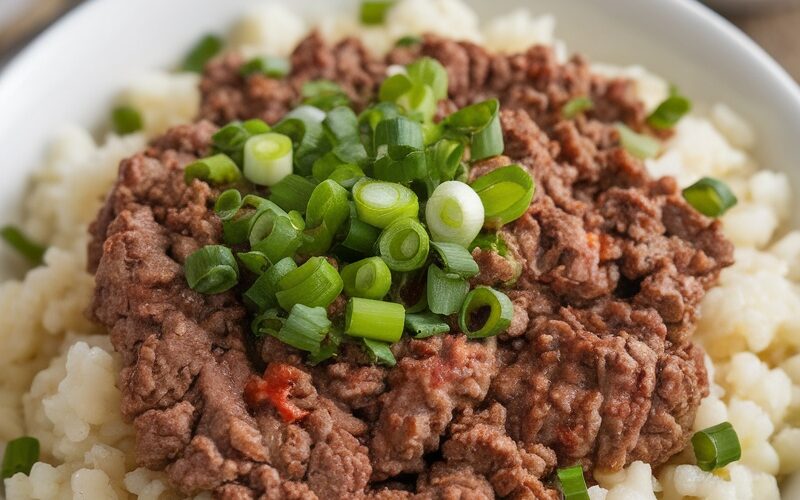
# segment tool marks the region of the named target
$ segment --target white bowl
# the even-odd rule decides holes
[[[0,223],[15,221],[28,178],[39,161],[50,136],[62,125],[70,122],[93,128],[106,119],[112,98],[129,78],[144,68],[170,67],[202,33],[224,31],[254,0],[199,1],[195,0],[96,0],[80,6],[37,39],[0,73],[0,145],[2,168],[0,183]],[[481,16],[491,16],[524,6],[537,13],[551,12],[558,17],[557,35],[574,51],[581,52],[596,61],[623,64],[639,63],[668,78],[698,102],[726,102],[756,125],[759,135],[758,159],[763,166],[787,172],[795,188],[800,185],[800,90],[790,77],[767,55],[737,29],[700,4],[690,0],[569,0],[497,0],[489,1],[470,1]],[[358,2],[351,0],[286,0],[290,8],[311,18],[346,9],[355,10]],[[0,279],[15,274],[7,262],[16,262],[0,254]]]

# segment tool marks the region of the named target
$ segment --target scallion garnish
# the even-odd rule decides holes
[[[251,232],[251,249],[261,253],[271,262],[277,262],[284,258],[294,256],[303,243],[302,226],[298,227],[297,222],[292,220],[288,215],[280,215],[269,211],[257,219],[264,223],[256,225]]]
[[[698,466],[705,471],[711,471],[725,466],[741,458],[741,446],[736,432],[729,422],[724,422],[695,433],[691,440]]]
[[[405,328],[413,333],[416,339],[422,339],[449,332],[450,328],[448,324],[439,315],[429,312],[423,313],[407,313],[405,317]]]
[[[371,362],[391,367],[396,365],[396,360],[390,348],[391,344],[374,340],[367,338],[361,338],[362,342],[369,358]]]
[[[336,182],[343,187],[350,190],[361,178],[365,177],[365,173],[358,165],[350,164],[344,164],[335,168],[327,178]]]
[[[119,106],[113,109],[111,116],[113,130],[120,135],[127,135],[138,131],[143,128],[143,120],[141,115],[138,110],[130,106]]]
[[[327,111],[340,106],[349,106],[349,98],[339,85],[334,82],[327,80],[316,80],[305,83],[301,90],[304,104],[308,105]]]
[[[334,237],[350,216],[350,207],[348,201],[348,192],[336,182],[329,179],[316,186],[309,200],[306,212],[306,221],[308,228],[305,233],[306,239],[303,248],[303,253],[307,255],[320,255],[329,250],[333,242]]]
[[[360,17],[362,24],[369,25],[379,25],[384,23],[386,14],[391,7],[393,6],[394,2],[393,0],[365,0],[361,2]]]
[[[434,264],[431,264],[428,269],[427,282],[427,297],[429,310],[436,314],[448,315],[453,314],[459,311],[469,290],[469,283],[463,278],[455,274],[447,273]]]
[[[249,252],[240,252],[236,254],[236,256],[246,269],[255,274],[260,275],[264,273],[268,269],[271,264],[267,256],[263,253],[259,251],[251,251]]]
[[[275,294],[280,307],[289,312],[295,304],[301,304],[311,307],[327,307],[341,292],[343,288],[343,282],[337,270],[323,257],[313,257],[296,269],[290,272],[280,280],[279,285],[280,290]]]
[[[345,314],[345,328],[344,332],[348,335],[386,342],[397,342],[402,336],[404,324],[405,310],[402,304],[361,298],[349,298]]]
[[[395,47],[409,47],[423,43],[422,42],[422,38],[418,36],[412,35],[408,35],[402,37],[395,42]]]
[[[187,281],[191,289],[203,294],[219,294],[232,288],[238,283],[239,272],[236,260],[231,250],[225,246],[217,245],[208,245],[194,252],[187,257],[184,269]]]
[[[557,475],[564,500],[590,500],[582,468],[579,464],[568,468],[558,468]]]
[[[391,271],[383,260],[379,257],[371,257],[353,263],[346,266],[341,270],[340,274],[344,283],[344,292],[350,297],[355,297],[379,300],[386,296],[390,289],[392,280]]]
[[[221,220],[226,221],[234,218],[241,208],[243,201],[241,194],[238,189],[229,189],[220,194],[215,203],[215,212]]]
[[[434,98],[437,102],[447,97],[448,93],[448,76],[447,71],[439,61],[430,57],[421,57],[407,66],[406,70],[409,78],[413,82],[428,86],[432,89]]]
[[[422,224],[416,220],[407,218],[396,221],[387,227],[382,233],[378,242],[381,257],[392,270],[402,272],[407,272],[423,267],[428,257],[430,240],[427,232]]]
[[[283,342],[293,347],[313,354],[319,352],[323,340],[331,328],[331,323],[327,316],[326,310],[322,307],[309,307],[302,304],[295,304],[291,309],[288,317],[282,327],[276,332],[271,334]]]
[[[306,105],[298,107],[289,113],[274,127],[274,131],[290,136],[295,146],[294,153],[295,173],[304,176],[310,175],[313,164],[322,156],[329,151],[330,146],[326,140],[322,122],[325,118],[325,112],[318,108]]]
[[[366,223],[379,228],[384,228],[393,222],[405,218],[417,218],[419,210],[419,205],[417,195],[407,187],[397,183],[378,181],[373,179],[363,178],[354,185],[352,194],[359,219]]]
[[[499,233],[495,232],[489,233],[482,233],[477,236],[469,246],[470,252],[476,248],[495,252],[501,256],[506,256],[508,252],[508,247],[505,241]]]
[[[6,446],[2,464],[2,478],[7,479],[18,473],[29,475],[33,465],[39,460],[40,450],[40,446],[39,441],[35,438],[25,436],[9,441]]]
[[[468,293],[463,303],[459,316],[459,328],[470,338],[482,338],[494,336],[504,332],[509,326],[513,317],[513,305],[510,299],[503,293],[489,287],[479,286]]]
[[[197,43],[186,56],[182,65],[182,70],[191,72],[202,73],[207,62],[220,52],[223,46],[223,40],[218,36],[210,34],[200,39]]]
[[[457,244],[465,247],[471,243],[480,231],[484,224],[484,204],[480,196],[473,188],[466,184],[458,181],[448,181],[441,184],[434,190],[425,207],[425,219],[434,241]]]
[[[647,117],[647,123],[655,129],[660,130],[668,129],[673,127],[687,114],[691,111],[691,102],[685,97],[679,94],[676,88],[672,88],[670,95]]]
[[[466,279],[473,277],[479,273],[479,267],[473,258],[470,252],[462,246],[452,243],[437,242],[431,241],[430,246],[436,253],[444,271],[448,273],[455,274]]]
[[[661,149],[661,143],[656,139],[646,135],[637,133],[621,122],[615,125],[620,137],[620,143],[625,150],[632,155],[642,160],[655,157],[658,155]]]
[[[504,152],[504,144],[503,133],[498,112],[493,118],[488,125],[474,134],[472,138],[470,151],[471,161],[477,161],[499,155]]]
[[[298,268],[292,257],[288,257],[277,262],[266,270],[243,295],[246,304],[257,311],[263,311],[269,308],[273,308],[278,305],[276,297],[276,293],[280,290],[279,283],[286,275]]]
[[[269,199],[286,211],[295,210],[305,213],[311,195],[317,185],[303,176],[292,174],[285,177],[279,182],[271,187]]]
[[[251,59],[240,67],[240,74],[246,77],[255,74],[261,74],[271,78],[283,78],[291,71],[291,67],[290,63],[287,59],[279,57],[263,56]]]
[[[443,123],[448,129],[460,134],[470,135],[478,132],[489,125],[499,112],[499,101],[495,99],[485,101],[474,104],[461,109],[450,115],[443,120]]]
[[[241,172],[231,158],[224,154],[219,154],[198,160],[186,166],[184,170],[184,180],[188,185],[195,179],[199,179],[212,184],[228,184],[236,182],[241,178]]]
[[[274,186],[286,177],[292,174],[293,162],[293,144],[291,139],[285,135],[271,132],[250,137],[247,141],[244,148],[244,174],[246,178],[255,184],[265,186]]]
[[[42,264],[47,248],[33,241],[18,228],[13,226],[5,226],[0,229],[0,237],[13,249],[28,260],[33,265],[38,266]]]
[[[561,112],[564,119],[572,119],[584,112],[592,109],[594,105],[592,100],[588,97],[584,96],[580,96],[571,99],[563,105]]]
[[[372,253],[381,231],[377,228],[366,223],[353,216],[351,211],[347,232],[341,243],[342,246],[359,254],[363,255],[367,255]]]
[[[691,206],[701,213],[709,217],[720,217],[729,209],[736,205],[738,201],[736,197],[726,184],[714,178],[704,177],[682,191],[683,196]]]
[[[251,324],[251,330],[254,336],[259,337],[263,337],[267,335],[276,335],[286,322],[286,319],[283,312],[274,308],[270,308],[255,316]]]
[[[509,165],[492,171],[476,179],[471,185],[482,201],[485,212],[485,226],[492,228],[497,228],[515,220],[523,215],[530,205],[535,193],[535,185],[533,179],[529,173],[519,165]]]
[[[429,198],[431,196],[438,185],[443,182],[454,180],[462,164],[462,158],[465,150],[465,146],[463,142],[449,139],[441,139],[430,145],[426,149],[426,176],[425,180]]]

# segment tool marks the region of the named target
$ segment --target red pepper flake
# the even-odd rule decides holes
[[[302,376],[303,372],[291,365],[280,363],[273,363],[268,366],[263,377],[252,376],[246,385],[244,392],[245,400],[250,407],[257,407],[269,402],[276,409],[285,423],[292,423],[305,417],[309,412],[301,409],[288,400],[292,389]]]

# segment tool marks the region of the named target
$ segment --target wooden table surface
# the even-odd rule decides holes
[[[780,63],[786,68],[796,81],[800,82],[800,6],[796,7],[785,8],[765,13],[733,16],[729,18],[758,43]]]

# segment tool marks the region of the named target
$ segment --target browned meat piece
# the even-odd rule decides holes
[[[298,46],[291,57],[292,70],[287,79],[274,79],[258,74],[247,77],[240,76],[239,69],[244,62],[238,54],[228,54],[211,62],[207,67],[200,86],[203,97],[200,113],[202,117],[220,124],[225,124],[236,119],[260,118],[271,124],[277,122],[294,106],[299,104],[303,84],[310,81],[323,79],[333,81],[339,84],[357,108],[361,108],[371,101],[386,73],[386,65],[381,61],[371,57],[359,40],[347,38],[334,46],[326,44],[318,33],[313,33]]]
[[[391,369],[370,365],[357,345],[345,344],[337,359],[310,369],[301,353],[269,336],[248,350],[248,315],[234,292],[203,297],[187,287],[181,265],[194,249],[220,241],[220,222],[211,210],[216,192],[200,180],[184,185],[182,166],[207,153],[214,126],[205,121],[171,130],[143,153],[122,162],[116,186],[91,229],[90,268],[97,271],[92,316],[110,329],[113,345],[122,357],[122,412],[137,429],[136,454],[140,465],[163,470],[184,495],[210,489],[220,498],[313,499],[432,499],[557,498],[552,474],[556,467],[580,462],[589,473],[595,468],[616,470],[637,459],[658,466],[687,444],[695,411],[708,390],[702,350],[691,342],[699,301],[732,259],[732,245],[723,238],[720,225],[687,206],[673,178],[651,180],[642,164],[621,149],[613,122],[622,120],[637,129],[644,128],[642,105],[633,97],[631,82],[594,77],[581,57],[560,65],[550,50],[538,46],[515,56],[492,55],[475,45],[428,36],[417,48],[396,49],[385,62],[370,57],[360,44],[350,39],[330,47],[313,34],[294,51],[292,75],[284,80],[239,76],[240,59],[230,54],[210,63],[204,75],[202,116],[216,124],[259,116],[273,123],[298,102],[302,83],[321,77],[339,82],[358,107],[368,103],[390,63],[407,62],[422,54],[440,59],[450,75],[450,99],[441,105],[442,111],[490,97],[500,98],[506,155],[476,163],[471,178],[512,162],[524,166],[536,180],[537,193],[526,215],[499,231],[508,252],[474,251],[481,272],[472,282],[505,288],[516,311],[509,330],[495,340],[468,341],[458,333],[426,340],[405,339],[392,347],[399,364]],[[575,96],[591,96],[595,109],[573,120],[562,120],[561,107]],[[245,352],[259,352],[267,371],[256,373]],[[333,316],[342,313],[343,295],[328,310]]]
[[[468,343],[463,336],[450,336],[443,338],[434,338],[417,347],[417,352],[401,360],[391,374],[389,380],[390,389],[381,397],[383,408],[374,430],[370,447],[376,479],[384,479],[406,472],[422,472],[425,467],[423,455],[439,448],[440,439],[451,420],[454,412],[471,406],[483,400],[495,371],[494,341],[490,340],[484,343]]]

